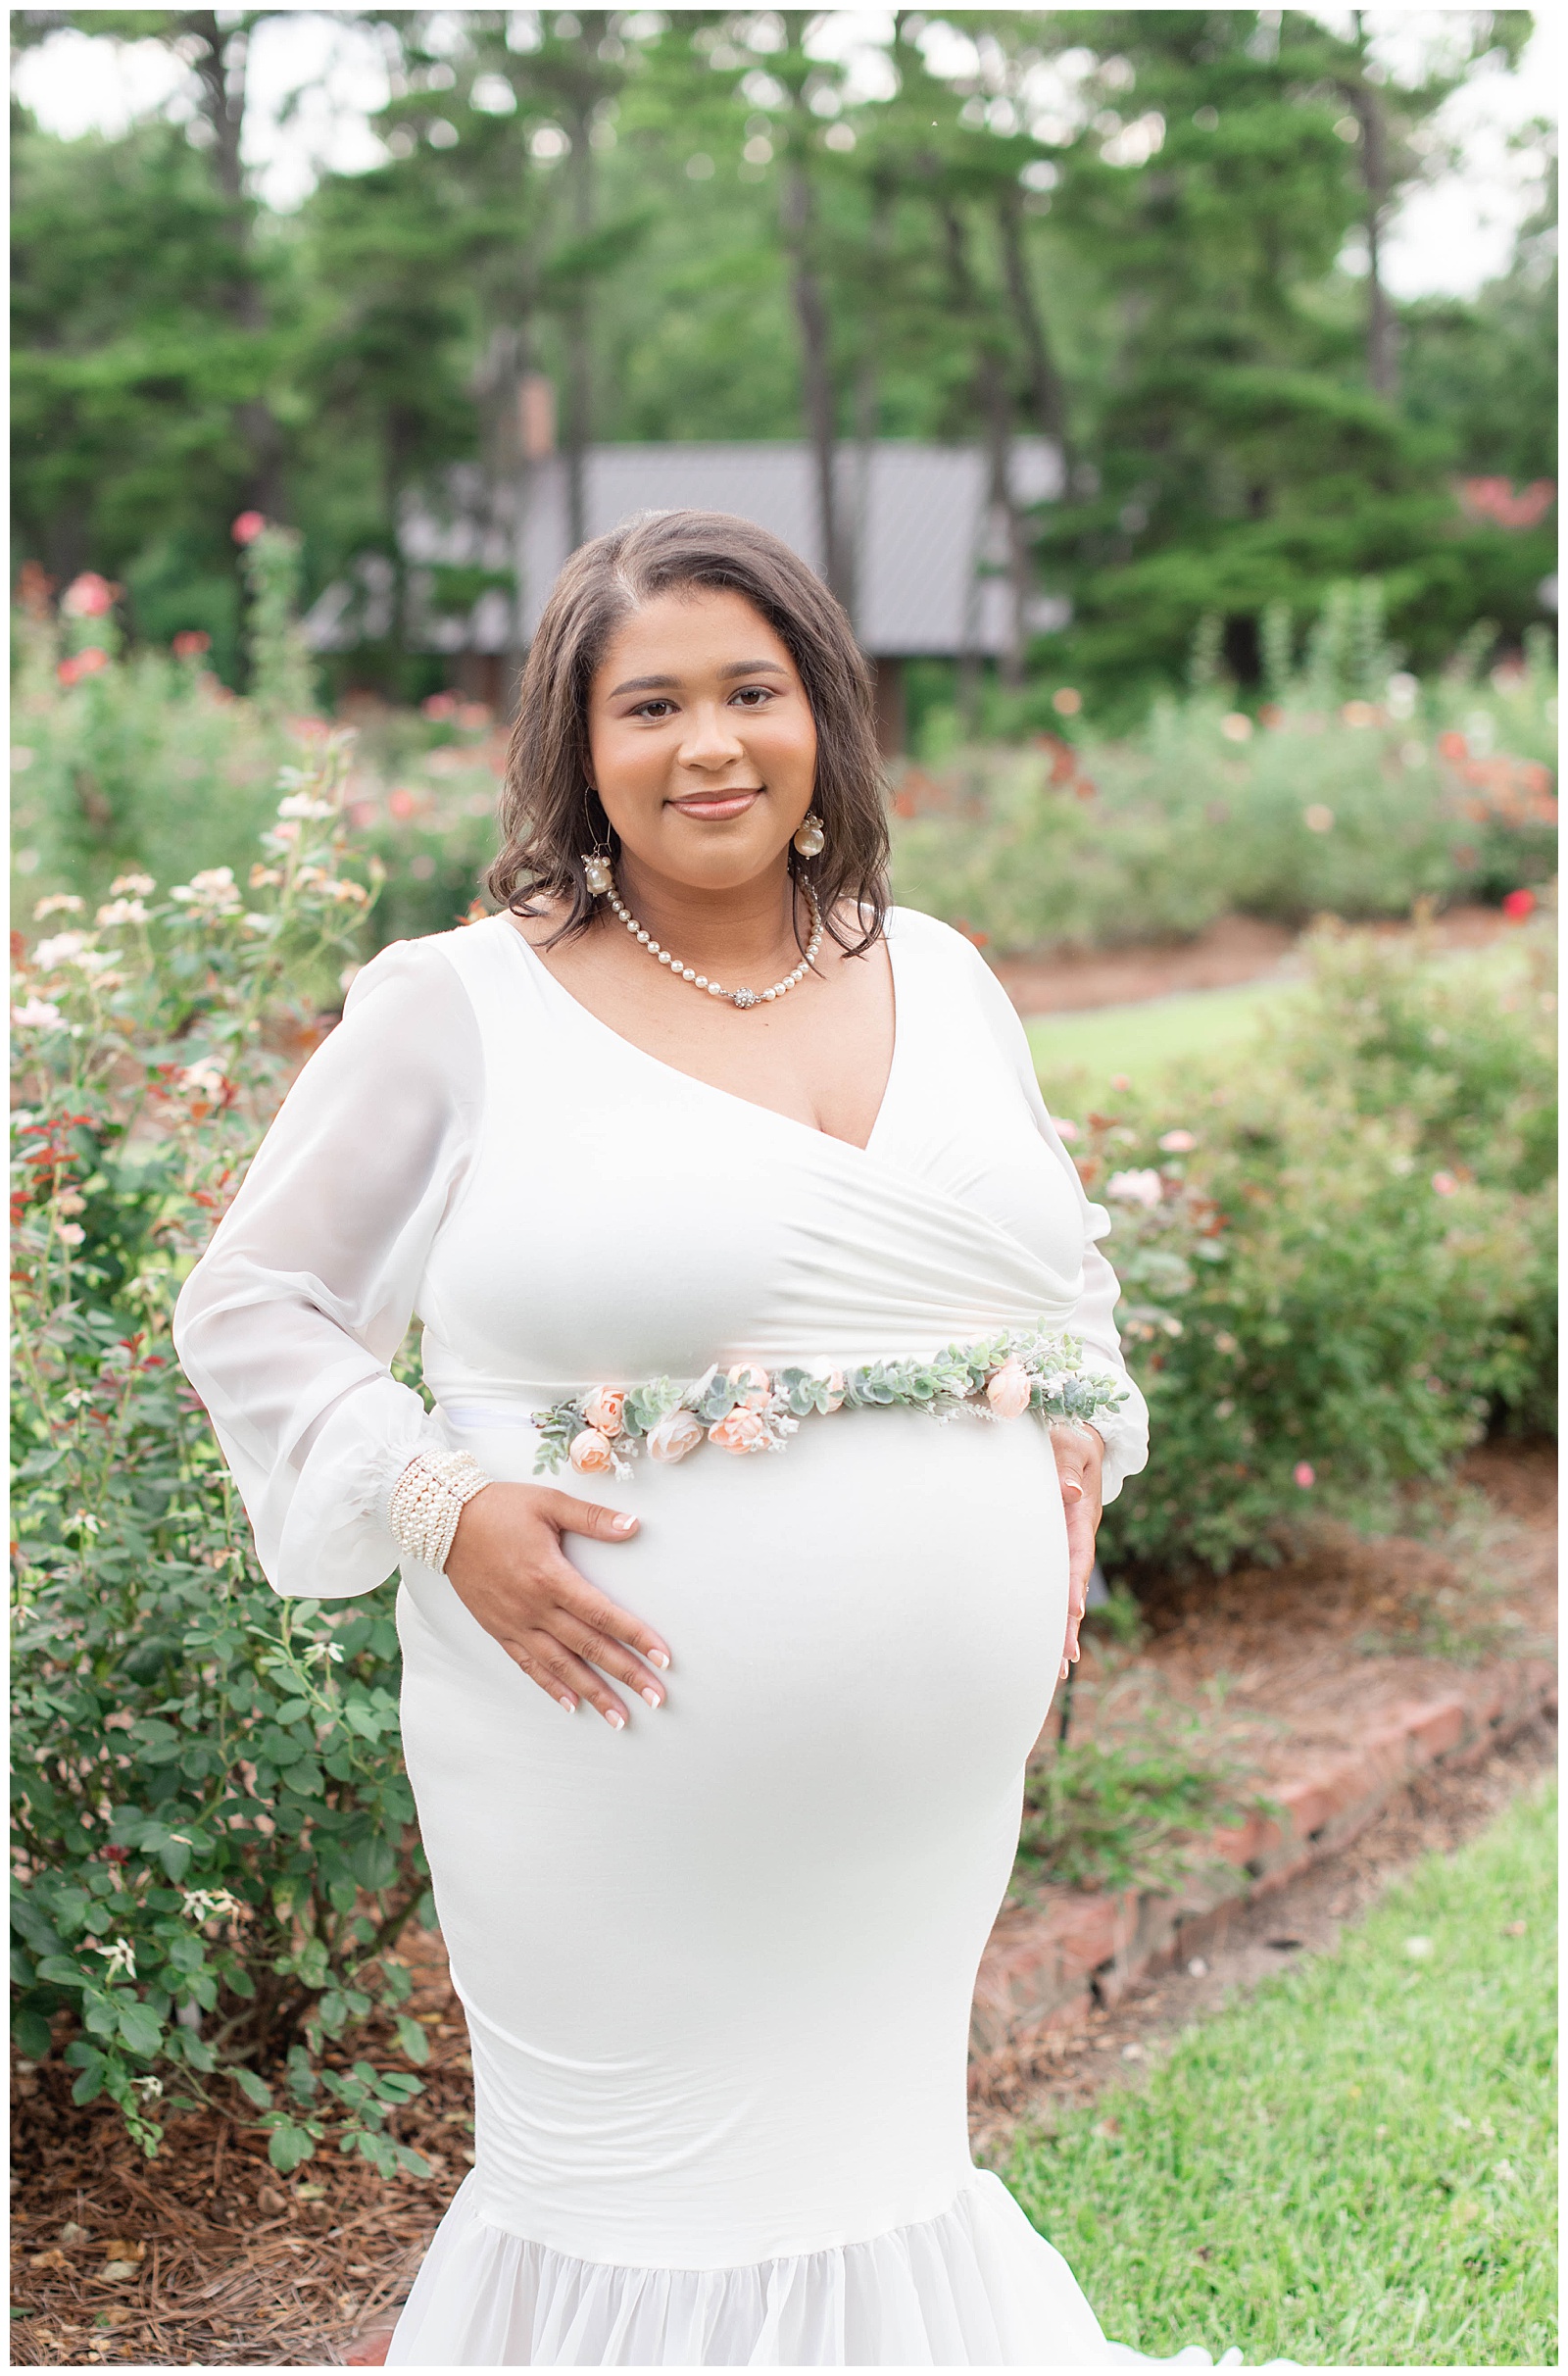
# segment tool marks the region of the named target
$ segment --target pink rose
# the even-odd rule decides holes
[[[771,1389],[767,1371],[757,1364],[739,1364],[730,1368],[727,1374],[730,1383],[746,1388],[743,1407],[755,1412],[765,1409]]]
[[[62,598],[62,610],[71,616],[85,618],[102,617],[111,611],[119,589],[95,571],[85,571],[74,579]]]
[[[647,1449],[650,1457],[657,1461],[672,1464],[684,1459],[702,1441],[705,1432],[702,1422],[690,1410],[678,1407],[657,1424],[647,1437]]]
[[[1017,1359],[1009,1359],[988,1380],[985,1391],[987,1400],[993,1411],[1001,1418],[1012,1419],[1022,1414],[1029,1407],[1032,1389],[1028,1374]]]
[[[568,1458],[573,1468],[584,1474],[604,1474],[612,1472],[613,1465],[613,1454],[610,1440],[597,1429],[587,1428],[577,1434],[570,1445]]]
[[[238,515],[231,524],[231,534],[235,542],[242,546],[249,546],[263,531],[267,525],[266,518],[260,511],[248,510]]]
[[[709,1440],[726,1451],[738,1454],[755,1453],[766,1449],[768,1441],[766,1426],[759,1411],[744,1404],[729,1411],[728,1415],[709,1428]]]
[[[1309,1489],[1315,1485],[1316,1480],[1314,1467],[1308,1462],[1303,1460],[1295,1465],[1294,1478],[1297,1485],[1303,1490]]]
[[[607,1438],[612,1439],[622,1431],[625,1391],[600,1386],[585,1401],[583,1408],[588,1426]]]

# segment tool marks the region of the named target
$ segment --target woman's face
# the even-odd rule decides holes
[[[592,783],[624,849],[643,869],[689,887],[719,891],[740,886],[780,866],[787,847],[812,803],[817,736],[806,691],[786,646],[747,599],[731,591],[694,587],[660,596],[629,617],[613,636],[590,687],[588,718]]]

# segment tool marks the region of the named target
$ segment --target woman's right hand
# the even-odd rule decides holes
[[[625,1542],[638,1530],[637,1518],[544,1487],[491,1482],[463,1507],[445,1572],[466,1607],[530,1679],[571,1712],[586,1698],[617,1731],[627,1723],[627,1708],[596,1668],[621,1679],[653,1709],[662,1706],[666,1689],[650,1667],[669,1668],[669,1649],[651,1628],[611,1602],[574,1567],[564,1553],[563,1536],[570,1532],[609,1542]]]

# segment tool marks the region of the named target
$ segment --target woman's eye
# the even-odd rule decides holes
[[[650,718],[657,722],[664,717],[672,713],[673,704],[661,697],[639,705],[630,715],[635,718]]]
[[[772,688],[761,686],[742,687],[731,697],[733,701],[752,708],[761,707],[773,698]]]

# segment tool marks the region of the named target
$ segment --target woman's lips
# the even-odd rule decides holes
[[[736,787],[729,789],[680,797],[669,804],[687,816],[705,819],[723,819],[741,816],[761,794],[762,787]]]

